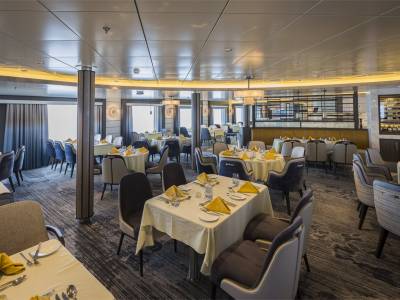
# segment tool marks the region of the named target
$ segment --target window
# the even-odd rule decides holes
[[[226,108],[224,107],[213,107],[212,110],[212,119],[214,124],[218,124],[221,125],[226,123]]]
[[[49,138],[55,140],[65,140],[69,138],[74,139],[77,137],[77,105],[58,105],[48,105],[48,130]]]
[[[244,123],[243,113],[244,109],[243,111],[243,106],[235,106],[235,120],[236,124],[240,122]]]
[[[181,106],[179,108],[179,117],[180,127],[185,127],[189,130],[191,129],[192,123],[192,115],[191,117],[192,112],[191,107],[187,107]]]
[[[155,112],[156,108],[155,106],[145,105],[133,105],[131,106],[132,112],[132,119],[133,131],[140,133],[146,132],[152,132],[155,130],[156,126],[155,121],[156,123]]]

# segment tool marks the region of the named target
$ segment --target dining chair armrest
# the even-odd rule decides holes
[[[290,220],[286,218],[275,218],[277,219],[287,223],[290,224]]]
[[[374,177],[375,176],[378,174],[378,175],[386,177],[386,179],[390,181],[393,179],[390,170],[385,166],[368,166],[370,167],[366,167],[367,174]]]
[[[45,225],[47,231],[50,232],[56,236],[58,240],[62,243],[63,246],[65,246],[65,243],[64,236],[61,230],[58,228],[54,226],[50,225]]]

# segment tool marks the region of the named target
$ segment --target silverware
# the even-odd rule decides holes
[[[32,266],[33,265],[32,261],[31,261],[24,255],[25,254],[21,252],[20,255],[20,256],[24,258],[24,259],[27,263],[28,266]]]
[[[225,200],[225,202],[228,206],[235,207],[237,206],[235,203]]]
[[[221,216],[224,214],[216,212],[215,212],[208,210],[207,209],[203,207],[204,208],[200,208],[202,211],[208,214],[216,216]]]
[[[61,296],[62,294],[62,299],[65,300],[69,300],[69,299],[66,294],[67,293],[63,292],[62,292]]]
[[[55,298],[57,300],[61,300],[60,296],[57,294],[56,293]]]
[[[16,286],[23,282],[26,279],[27,275],[23,275],[13,280],[8,282],[1,285],[0,286],[0,291],[2,291],[12,286]]]
[[[73,299],[77,299],[77,295],[78,291],[75,285],[71,284],[72,285],[69,285],[66,292],[68,297]]]
[[[34,264],[39,264],[38,258],[39,250],[40,252],[41,243],[39,243],[34,255],[30,255],[32,254],[30,252],[29,254],[33,260]]]

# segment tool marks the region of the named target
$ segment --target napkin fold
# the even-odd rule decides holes
[[[249,160],[249,158],[247,154],[246,153],[245,151],[240,158],[240,159],[245,160]]]
[[[226,150],[221,153],[223,156],[233,156],[234,154],[232,150]]]
[[[168,197],[171,198],[175,197],[180,198],[185,197],[186,195],[186,193],[185,193],[177,187],[178,186],[173,185],[166,190],[164,194]]]
[[[269,160],[273,160],[275,159],[275,155],[277,154],[274,153],[268,152],[264,155],[264,159]]]
[[[133,151],[131,149],[127,149],[124,153],[125,156],[128,156],[133,155]]]
[[[126,150],[132,150],[133,149],[132,145],[128,145],[130,146],[127,146]]]
[[[103,139],[101,141],[100,139],[100,144],[108,144],[107,140]]]
[[[9,256],[5,253],[0,253],[0,273],[2,273],[5,275],[14,275],[22,272],[26,269],[25,268],[22,263],[14,263]]]
[[[208,182],[209,180],[208,175],[204,172],[202,173],[201,174],[197,176],[197,180],[202,184],[204,184]]]
[[[270,153],[276,154],[276,152],[275,148],[272,148],[267,152]]]
[[[146,153],[149,151],[144,147],[142,147],[137,150],[141,153]]]
[[[258,193],[258,188],[252,184],[253,183],[247,181],[241,186],[237,192],[242,193]]]
[[[113,154],[119,154],[120,153],[118,149],[116,147],[112,147],[111,152]]]
[[[51,300],[50,296],[43,296],[35,295],[37,296],[33,296],[29,299],[32,300]]]
[[[215,197],[210,203],[205,206],[206,209],[210,211],[223,213],[228,214],[230,214],[231,210],[230,209],[225,202],[225,200],[219,196]]]

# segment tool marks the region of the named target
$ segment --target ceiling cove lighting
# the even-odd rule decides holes
[[[194,80],[190,81],[174,80],[139,80],[96,76],[96,85],[99,87],[110,87],[117,86],[121,88],[146,89],[191,90],[242,90],[248,88],[248,82],[245,80],[229,81],[219,80],[209,81]],[[369,75],[365,76],[352,76],[317,79],[291,80],[272,81],[262,80],[252,80],[252,89],[284,89],[307,88],[317,87],[344,86],[379,84],[394,84],[398,85],[400,81],[400,72],[393,72],[393,73]],[[0,67],[0,77],[21,79],[43,83],[72,84],[77,84],[77,76],[52,72],[48,72],[25,68],[23,72],[20,67],[5,67]]]

